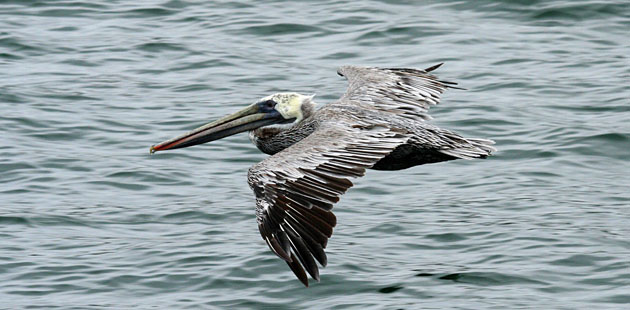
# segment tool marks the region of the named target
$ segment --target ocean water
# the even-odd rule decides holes
[[[627,1],[165,1],[23,1],[0,1],[0,309],[606,309],[626,309],[630,303],[630,6]],[[320,105],[336,100],[345,90],[346,82],[335,74],[336,67],[347,64],[423,68],[445,61],[436,74],[467,89],[446,91],[441,104],[431,109],[434,124],[468,136],[495,139],[499,153],[485,160],[457,161],[421,166],[397,172],[368,171],[334,208],[339,222],[327,248],[329,265],[321,271],[321,282],[304,289],[287,267],[268,250],[256,227],[253,195],[246,183],[247,168],[265,158],[243,134],[198,147],[149,155],[148,147],[281,90],[315,94]]]

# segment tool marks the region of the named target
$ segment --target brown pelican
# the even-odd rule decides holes
[[[327,258],[324,250],[336,224],[336,218],[332,211],[333,206],[352,184],[349,179],[363,176],[366,169],[398,170],[424,164],[459,159],[485,158],[495,151],[492,140],[464,138],[456,133],[426,123],[429,107],[438,103],[443,92],[457,83],[443,81],[429,73],[443,64],[439,64],[423,70],[400,68],[385,68],[346,66],[340,67],[337,73],[348,80],[349,86],[345,94],[337,101],[317,109],[312,97],[294,93],[278,93],[264,98],[240,111],[200,127],[182,135],[151,147],[151,152],[181,148],[208,142],[246,131],[257,148],[263,152],[272,155],[249,169],[248,182],[256,197],[256,217],[262,238],[276,255],[285,261],[300,281],[308,287],[307,271],[315,281],[320,279],[318,267],[315,260],[322,266],[326,266]]]

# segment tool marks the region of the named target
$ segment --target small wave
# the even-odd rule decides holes
[[[390,286],[382,288],[378,290],[379,293],[390,294],[388,293],[393,293],[403,288],[403,286],[393,285],[395,286]]]
[[[441,280],[446,280],[461,283],[473,284],[483,286],[492,286],[518,284],[548,284],[542,281],[519,276],[510,275],[501,273],[491,272],[468,272],[464,273],[451,273],[437,277]]]
[[[0,216],[0,224],[4,225],[17,224],[24,225],[28,225],[31,223],[30,222],[27,218],[23,217],[11,216]]]
[[[240,29],[239,32],[252,34],[256,35],[275,36],[304,33],[321,32],[325,31],[319,27],[301,24],[287,23],[279,23],[277,24],[263,25],[251,26]]]
[[[178,10],[162,8],[156,7],[151,8],[140,8],[121,11],[117,11],[113,12],[128,18],[138,18],[157,17],[173,15],[179,12]]]
[[[620,12],[627,10],[627,5],[621,4],[597,2],[583,3],[576,3],[572,1],[563,1],[565,2],[551,3],[536,10],[530,15],[532,19],[541,20],[589,20],[608,17],[615,16]]]
[[[135,48],[139,50],[150,52],[175,51],[185,51],[188,49],[187,48],[180,44],[175,43],[161,42],[148,42],[150,43],[145,43],[137,45],[136,46]]]

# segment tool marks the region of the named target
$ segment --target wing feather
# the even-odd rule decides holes
[[[257,220],[261,235],[273,252],[287,263],[296,276],[304,285],[308,286],[307,272],[314,280],[319,281],[319,271],[317,262],[324,267],[327,263],[327,258],[324,250],[336,224],[336,218],[330,209],[353,184],[348,178],[361,177],[366,170],[397,147],[407,141],[407,137],[384,126],[368,128],[357,126],[348,126],[343,122],[330,122],[296,144],[266,159],[249,170],[248,181],[257,198]]]
[[[338,74],[345,77],[349,84],[347,91],[339,101],[345,104],[351,104],[366,107],[412,119],[431,119],[427,113],[430,106],[438,104],[442,93],[448,88],[454,88],[457,83],[439,80],[436,76],[429,73],[443,65],[441,63],[423,70],[406,68],[385,68],[350,66],[343,66],[338,69]]]

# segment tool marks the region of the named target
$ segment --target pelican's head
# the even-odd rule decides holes
[[[307,96],[297,93],[287,92],[289,93],[277,93],[263,98],[257,103],[264,105],[271,106],[287,120],[294,120],[291,124],[297,124],[303,119],[307,117],[312,113],[314,106],[312,99],[314,95]]]
[[[313,96],[307,96],[296,93],[278,93],[265,97],[242,110],[197,128],[187,133],[150,147],[150,153],[158,151],[187,147],[204,143],[216,140],[242,132],[253,130],[258,128],[271,126],[290,127],[301,122],[305,118],[311,115],[314,109]]]

